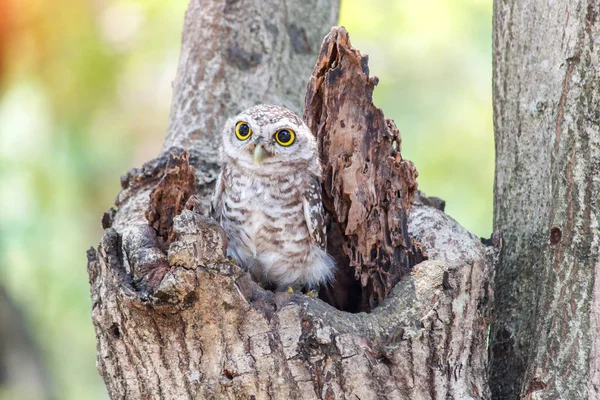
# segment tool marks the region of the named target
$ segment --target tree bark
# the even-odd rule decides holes
[[[491,388],[494,398],[561,399],[600,398],[600,259],[599,255],[600,191],[600,60],[598,51],[600,47],[599,6],[595,1],[580,0],[548,2],[507,0],[494,2],[494,102],[496,149],[496,170],[494,227],[503,233],[504,244],[495,282],[496,288],[494,320],[491,335]]]
[[[218,172],[215,149],[218,126],[234,108],[215,106],[233,101],[243,107],[258,102],[270,101],[293,106],[298,93],[287,91],[295,85],[295,78],[279,79],[280,68],[303,47],[289,13],[295,10],[293,21],[305,21],[305,32],[317,32],[326,25],[321,18],[308,18],[320,7],[322,13],[336,14],[337,4],[324,2],[289,4],[286,12],[268,11],[279,18],[278,31],[284,26],[290,51],[283,55],[266,59],[255,55],[269,46],[252,47],[263,35],[234,36],[234,27],[249,22],[246,13],[266,13],[262,2],[242,8],[239,2],[226,1],[218,7],[211,2],[193,0],[188,12],[169,130],[161,156],[130,172],[122,180],[122,189],[113,208],[102,218],[105,231],[99,248],[88,250],[88,266],[93,304],[92,315],[98,342],[98,367],[112,399],[186,399],[191,398],[276,399],[384,399],[484,398],[488,396],[486,373],[489,307],[493,297],[490,284],[497,249],[486,246],[438,209],[424,205],[428,199],[421,198],[409,209],[416,187],[414,167],[400,157],[400,133],[370,102],[374,83],[362,69],[342,68],[353,86],[348,89],[371,114],[357,130],[382,129],[365,137],[367,142],[352,151],[357,165],[364,166],[364,154],[376,155],[371,168],[399,181],[382,186],[375,174],[360,181],[377,189],[376,196],[368,202],[355,186],[331,193],[334,205],[340,195],[387,212],[388,231],[380,233],[383,260],[396,267],[409,260],[416,238],[426,250],[430,259],[415,266],[391,290],[393,280],[383,277],[372,313],[348,313],[302,294],[275,293],[261,289],[246,273],[225,257],[226,239],[219,225],[201,214]],[[336,43],[340,54],[353,53],[343,28],[330,31],[320,56],[327,54],[328,43]],[[325,118],[312,120],[317,124],[340,124],[331,104],[344,104],[338,93],[320,93],[329,103]],[[368,230],[351,239],[359,252],[371,252]],[[246,93],[265,81],[274,83],[270,90]],[[272,63],[258,75],[256,61]],[[389,188],[399,200],[382,201]],[[316,50],[312,34],[305,35],[312,51]],[[339,223],[341,215],[334,206],[333,218]],[[335,70],[337,66],[326,64],[322,68]],[[338,160],[326,161],[326,170]],[[339,188],[333,176],[330,188]],[[358,270],[364,266],[357,261],[353,267]],[[358,51],[357,59],[368,68]],[[363,260],[374,261],[362,253]],[[333,90],[325,84],[321,90]]]
[[[187,209],[175,219],[175,230],[180,237],[167,251],[171,268],[151,294],[136,287],[126,269],[127,255],[135,252],[132,242],[147,241],[149,236],[139,231],[125,239],[112,227],[106,231],[98,251],[90,250],[87,254],[93,302],[93,317],[98,343],[98,367],[112,399],[156,398],[161,399],[212,398],[341,399],[345,398],[380,399],[486,398],[488,393],[485,375],[487,355],[486,343],[489,321],[490,281],[494,249],[487,247],[440,211],[426,206],[416,206],[411,215],[410,228],[430,252],[432,260],[421,263],[394,288],[390,296],[370,314],[342,312],[317,299],[302,295],[264,291],[236,266],[225,259],[225,244],[221,229],[213,222]]]

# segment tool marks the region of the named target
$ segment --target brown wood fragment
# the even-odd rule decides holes
[[[327,210],[333,217],[332,225],[337,229],[330,229],[328,249],[338,261],[338,273],[333,288],[323,290],[325,299],[340,308],[352,311],[370,311],[386,298],[393,287],[410,268],[425,259],[426,255],[416,241],[408,235],[407,218],[417,190],[417,172],[414,164],[401,156],[401,137],[393,121],[384,117],[383,112],[373,105],[372,94],[378,78],[369,76],[368,57],[363,55],[350,44],[348,33],[343,27],[335,27],[324,39],[318,59],[307,87],[304,119],[317,137],[323,164],[323,178],[324,200]],[[339,250],[341,241],[343,254]]]
[[[196,191],[196,180],[194,167],[189,164],[189,153],[185,151],[178,157],[172,153],[163,177],[151,192],[149,206],[145,214],[149,224],[155,229],[159,237],[169,244],[175,239],[173,231],[173,218],[178,215],[183,211],[188,200]]]

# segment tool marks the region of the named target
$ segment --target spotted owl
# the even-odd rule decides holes
[[[320,182],[321,168],[317,152],[316,140],[306,125],[296,114],[284,107],[271,105],[257,105],[228,120],[222,132],[222,142],[220,151],[221,169],[212,201],[212,213],[224,229],[228,238],[228,255],[250,272],[254,279],[265,287],[279,290],[315,290],[320,284],[330,282],[333,278],[336,264],[325,249],[326,245],[325,219]]]

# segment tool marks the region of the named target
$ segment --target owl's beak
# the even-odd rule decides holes
[[[263,160],[269,156],[269,153],[261,146],[263,145],[258,144],[254,149],[253,154],[253,158],[255,166],[256,165],[260,164]]]

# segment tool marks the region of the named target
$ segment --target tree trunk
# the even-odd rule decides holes
[[[141,230],[123,238],[113,227],[106,231],[98,252],[90,249],[88,256],[93,302],[93,317],[98,343],[98,367],[112,399],[181,399],[194,398],[267,399],[382,399],[486,398],[488,394],[486,374],[489,289],[494,250],[487,247],[440,211],[428,206],[416,206],[412,211],[410,226],[435,261],[422,262],[394,288],[390,296],[371,313],[353,314],[339,311],[320,300],[303,295],[264,291],[236,266],[226,261],[222,231],[216,224],[189,210],[175,218],[175,230],[181,237],[169,247],[168,258],[172,266],[152,294],[137,288],[126,269],[128,254],[135,254],[132,242],[150,242]]]
[[[186,19],[180,65],[176,79],[170,126],[161,156],[124,176],[115,208],[103,217],[104,234],[100,246],[87,252],[93,306],[92,315],[98,341],[98,367],[112,399],[177,399],[200,398],[259,399],[381,399],[488,398],[486,373],[489,308],[493,298],[490,284],[496,252],[437,209],[426,205],[429,199],[418,197],[410,210],[416,189],[416,170],[400,153],[400,135],[373,105],[370,97],[377,78],[369,78],[367,62],[351,45],[343,28],[334,28],[325,40],[309,85],[306,116],[319,138],[328,176],[325,184],[333,222],[362,287],[367,305],[376,307],[369,313],[347,313],[319,300],[301,294],[275,293],[261,289],[248,275],[225,257],[226,241],[222,228],[202,213],[218,172],[216,153],[218,131],[225,117],[257,102],[276,102],[298,110],[309,70],[301,66],[306,55],[316,60],[317,41],[336,17],[338,3],[319,0],[267,6],[262,2],[192,0]],[[324,144],[340,142],[349,149],[347,169],[340,169],[336,149]],[[422,258],[418,241],[430,257],[405,275],[397,272]],[[350,100],[333,83],[342,75],[347,83]],[[343,127],[344,121],[352,122],[346,133],[321,127]],[[336,171],[354,171],[341,177]],[[297,71],[286,65],[297,62]],[[364,214],[364,222],[355,217]]]
[[[600,194],[600,29],[597,3],[591,0],[565,0],[553,2],[508,0],[494,2],[494,103],[496,146],[495,229],[503,233],[504,244],[496,277],[494,320],[491,335],[491,388],[494,398],[566,399],[600,398],[600,259],[599,254]]]

